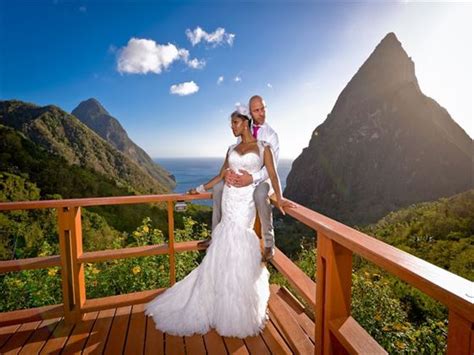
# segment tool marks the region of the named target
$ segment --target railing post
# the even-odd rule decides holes
[[[170,278],[170,285],[173,286],[176,281],[176,273],[175,258],[174,235],[174,207],[172,201],[167,201],[168,219],[168,231],[169,239],[168,237],[169,255]]]
[[[317,255],[316,296],[316,343],[315,350],[316,354],[329,354],[345,352],[342,346],[330,332],[329,325],[330,321],[340,318],[350,316],[351,300],[352,270],[352,252],[348,249],[338,244],[322,233],[318,231],[317,236]]]
[[[80,207],[62,207],[57,209],[58,215],[58,222],[60,251],[64,315],[66,324],[74,324],[82,319],[82,315],[81,310],[86,300],[84,266],[77,258],[83,254],[82,235],[81,212]]]
[[[467,320],[460,315],[450,309],[448,320],[448,338],[447,355],[470,355],[474,354],[474,323]]]

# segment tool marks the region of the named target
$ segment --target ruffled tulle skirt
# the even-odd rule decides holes
[[[212,236],[212,240],[200,265],[191,272],[184,278],[145,305],[145,315],[153,317],[156,328],[171,335],[187,336],[195,333],[204,334],[213,328],[222,336],[233,336],[241,338],[256,335],[263,330],[269,317],[267,306],[270,294],[269,285],[269,272],[264,263],[261,262],[260,241],[252,228],[245,228],[229,220],[224,220],[215,227]]]

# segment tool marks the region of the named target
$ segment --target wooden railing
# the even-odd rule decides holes
[[[63,304],[8,312],[0,313],[0,326],[19,323],[60,316],[64,316],[66,325],[80,321],[84,313],[110,308],[147,302],[165,289],[161,289],[86,300],[84,268],[85,263],[100,262],[114,259],[169,254],[170,280],[172,286],[176,281],[175,253],[193,250],[206,249],[197,245],[197,241],[174,243],[174,202],[210,198],[211,194],[193,195],[169,194],[167,195],[151,195],[93,198],[17,202],[7,203],[0,203],[0,211],[53,208],[57,210],[60,255],[4,261],[0,261],[0,273],[57,266],[61,267],[61,275]],[[141,203],[166,203],[168,214],[168,243],[160,245],[154,245],[89,252],[83,252],[81,214],[81,208],[85,207],[126,204],[138,204]]]
[[[449,309],[448,328],[448,354],[465,355],[474,354],[474,283],[376,239],[339,222],[302,206],[297,204],[296,208],[285,210],[288,214],[313,229],[317,234],[317,257],[316,323],[316,353],[325,354],[342,352],[368,354],[385,352],[351,316],[352,255],[356,254],[394,275],[445,305]]]
[[[0,203],[0,211],[26,209],[53,208],[57,209],[60,249],[60,255],[7,261],[0,261],[0,273],[57,266],[61,266],[63,304],[0,313],[0,326],[62,316],[68,324],[80,321],[84,313],[105,309],[147,302],[165,289],[154,290],[88,300],[85,293],[84,263],[99,262],[113,259],[166,254],[170,254],[170,284],[175,284],[175,253],[203,249],[197,245],[197,241],[174,243],[174,202],[211,198],[210,194],[194,195],[158,195],[136,196]],[[471,296],[474,292],[474,284],[469,281],[316,212],[297,204],[295,208],[286,208],[288,214],[311,228],[317,233],[317,289],[314,282],[277,248],[275,255],[271,262],[276,269],[284,275],[299,295],[313,307],[316,315],[315,329],[317,354],[344,353],[376,354],[386,352],[351,316],[352,255],[357,254],[444,304],[449,309],[448,354],[474,354],[474,305]],[[169,233],[167,244],[88,252],[82,252],[81,208],[91,206],[148,203],[167,202]],[[260,234],[258,219],[255,230]]]

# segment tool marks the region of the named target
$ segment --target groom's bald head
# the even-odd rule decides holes
[[[259,125],[263,124],[265,122],[266,108],[265,102],[262,97],[258,95],[255,95],[250,98],[249,103],[249,107],[250,113],[255,123]]]

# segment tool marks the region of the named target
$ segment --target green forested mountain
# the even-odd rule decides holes
[[[165,193],[170,192],[170,185],[164,185],[140,168],[137,164],[124,154],[113,147],[74,116],[69,114],[57,107],[52,105],[42,107],[15,100],[0,101],[0,124],[13,128],[27,137],[33,142],[44,148],[49,152],[61,157],[70,165],[75,165],[92,170],[114,180],[115,184],[136,193]]]
[[[124,186],[118,186],[114,179],[88,168],[69,164],[63,157],[50,153],[30,140],[21,133],[11,128],[0,125],[0,171],[1,176],[0,201],[9,201],[66,198],[75,198],[105,196],[120,196],[133,194],[131,189]],[[120,231],[135,229],[140,223],[144,216],[149,216],[162,227],[166,222],[166,212],[158,208],[147,205],[119,205],[115,206],[93,207],[88,210],[97,212],[104,216],[109,224]],[[36,192],[32,196],[31,192],[23,192],[22,186],[34,186]]]
[[[474,282],[474,188],[465,192],[446,198],[442,198],[432,202],[419,203],[389,214],[374,224],[360,228],[363,232],[373,236],[429,262],[452,272]]]
[[[114,147],[137,163],[141,168],[162,184],[171,188],[175,187],[176,183],[173,176],[162,167],[153,161],[147,153],[130,139],[127,133],[120,123],[115,117],[111,116],[98,100],[91,98],[80,103],[71,113],[73,115],[104,139]]]

